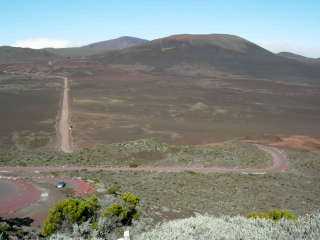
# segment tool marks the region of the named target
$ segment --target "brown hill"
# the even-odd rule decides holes
[[[92,57],[95,59],[105,63],[116,64],[140,64],[152,66],[157,70],[164,70],[174,67],[178,67],[182,65],[201,66],[205,66],[213,70],[233,74],[248,75],[257,78],[264,78],[288,81],[307,82],[319,82],[320,70],[313,66],[290,59],[279,56],[249,41],[237,36],[220,34],[196,35],[185,34],[183,35],[175,35],[168,37],[154,40],[142,45],[124,49],[119,51],[114,51]]]

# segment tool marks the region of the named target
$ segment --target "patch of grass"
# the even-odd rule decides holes
[[[313,176],[318,176],[320,167],[320,151],[295,150],[290,149],[290,151],[288,148],[287,152],[289,159],[289,167],[290,171],[300,175],[300,174],[306,176],[304,175]]]
[[[186,146],[174,146],[173,149],[174,149],[170,155],[170,161],[174,163],[181,163],[189,165],[194,164],[202,164],[206,166],[214,165],[225,166],[249,166],[266,165],[271,164],[272,160],[270,156],[253,145],[235,142],[229,142],[224,144],[210,147]]]
[[[21,149],[34,149],[46,146],[50,141],[51,139],[51,135],[45,132],[39,132],[35,133],[30,131],[23,131],[19,133],[15,133],[13,136],[13,142],[15,142],[16,146]]]

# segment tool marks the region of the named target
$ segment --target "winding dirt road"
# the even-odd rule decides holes
[[[273,163],[271,166],[264,168],[245,168],[233,167],[231,168],[227,167],[209,166],[211,167],[197,166],[139,166],[135,168],[127,166],[84,166],[45,166],[23,167],[9,167],[0,167],[0,172],[10,172],[8,173],[17,172],[23,172],[32,173],[36,172],[41,173],[56,172],[77,171],[81,171],[83,170],[91,172],[104,171],[108,172],[113,171],[119,171],[142,172],[161,172],[170,173],[185,172],[189,171],[203,173],[231,173],[254,174],[264,174],[268,172],[283,172],[288,170],[288,160],[286,154],[282,151],[276,148],[269,146],[260,145],[256,145],[257,147],[271,155]]]
[[[63,152],[67,153],[71,153],[72,151],[71,134],[70,132],[71,130],[69,122],[70,119],[69,114],[69,87],[68,78],[66,77],[61,77],[64,81],[64,86],[62,102],[60,117],[58,127],[59,138],[60,148]]]

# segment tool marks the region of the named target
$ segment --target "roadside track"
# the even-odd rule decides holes
[[[62,166],[32,166],[28,167],[12,166],[0,167],[0,172],[13,173],[23,172],[26,173],[39,173],[62,172],[84,171],[93,172],[103,171],[106,172],[118,172],[122,171],[129,172],[155,172],[174,173],[185,172],[214,173],[231,173],[254,174],[264,174],[268,172],[284,172],[288,170],[288,162],[287,155],[282,151],[274,147],[261,145],[255,145],[272,156],[272,165],[268,167],[264,168],[250,168],[228,167],[208,166],[210,167],[198,166],[147,166],[147,165],[135,167],[125,166],[103,166],[105,165],[97,166],[72,166],[68,165]]]

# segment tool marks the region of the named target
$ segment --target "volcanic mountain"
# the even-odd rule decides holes
[[[77,57],[88,56],[96,54],[100,54],[111,50],[118,50],[126,48],[143,44],[148,42],[148,40],[133,37],[127,36],[126,36],[118,38],[104,41],[94,43],[80,47],[66,48],[48,48],[47,50],[53,53],[64,56],[73,57]]]
[[[204,66],[208,69],[215,71],[224,72],[230,74],[234,74],[250,76],[257,78],[264,78],[288,81],[309,82],[319,82],[320,70],[314,66],[309,65],[295,60],[282,57],[275,54],[247,40],[237,36],[221,34],[197,35],[185,34],[183,35],[175,35],[155,40],[138,46],[128,48],[118,51],[113,51],[94,56],[93,58],[105,63],[116,64],[141,64],[151,66],[156,70],[161,71],[188,65],[195,67]]]

